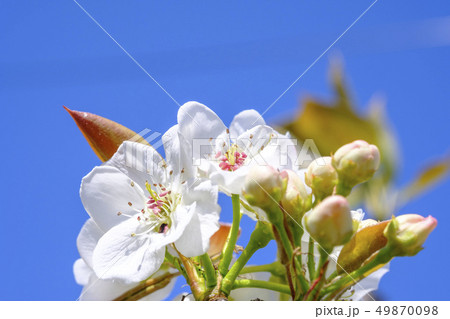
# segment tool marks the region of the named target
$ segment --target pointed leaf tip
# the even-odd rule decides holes
[[[109,160],[117,150],[120,145],[125,141],[130,140],[144,144],[149,145],[145,139],[133,131],[118,123],[100,116],[91,113],[72,110],[65,106],[63,106],[64,108],[71,116],[95,153],[103,162]]]

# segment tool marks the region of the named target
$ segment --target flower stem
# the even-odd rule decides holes
[[[227,274],[229,266],[231,262],[233,253],[237,240],[239,233],[239,227],[241,215],[240,210],[240,199],[238,194],[232,194],[231,199],[232,199],[233,213],[233,219],[231,229],[227,240],[224,247],[221,260],[219,264],[219,271],[223,277]]]
[[[257,272],[270,272],[272,275],[277,276],[283,276],[286,274],[286,270],[280,262],[274,262],[270,264],[269,264],[250,266],[245,267],[241,270],[240,274],[254,273]]]
[[[201,256],[200,257],[205,274],[206,284],[208,288],[212,288],[213,287],[217,284],[216,271],[212,262],[208,254],[206,253]]]
[[[351,193],[352,189],[352,187],[349,187],[340,181],[339,181],[337,185],[336,186],[336,193],[337,195],[341,195],[345,197],[346,197]]]
[[[309,240],[308,251],[308,258],[307,263],[310,281],[312,282],[314,280],[315,270],[314,250],[314,239],[310,236]]]
[[[255,280],[247,279],[243,279],[241,280],[236,280],[233,285],[233,289],[246,288],[259,288],[271,290],[290,295],[290,288],[286,285],[268,281]]]
[[[269,224],[265,222],[259,221],[256,226],[250,237],[248,244],[242,252],[240,256],[223,279],[221,283],[221,291],[227,296],[228,296],[233,286],[234,282],[241,271],[255,252],[260,249],[265,247],[273,238],[271,228]]]
[[[198,273],[195,265],[192,260],[188,258],[183,255],[173,246],[173,247],[177,252],[184,267],[187,275],[187,281],[196,300],[205,300],[207,292],[205,286],[204,279],[200,277]]]

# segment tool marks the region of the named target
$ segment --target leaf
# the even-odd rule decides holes
[[[225,223],[220,222],[220,227],[218,231],[210,238],[210,246],[208,252],[209,256],[215,256],[221,253],[226,242],[231,228],[231,224]],[[240,235],[240,230],[239,233]]]
[[[115,122],[100,116],[90,113],[71,110],[65,106],[63,106],[73,119],[95,153],[103,162],[110,159],[124,141],[130,140],[141,143],[146,145],[150,145],[145,139],[133,131]]]
[[[386,245],[387,241],[386,237],[383,234],[384,229],[389,224],[389,220],[370,226],[368,226],[358,231],[348,243],[344,246],[339,255],[337,262],[337,270],[339,274],[345,272],[349,273],[357,269],[374,253]]]
[[[334,152],[340,147],[357,139],[363,139],[370,143],[378,145],[377,125],[374,122],[371,117],[362,117],[355,112],[342,76],[340,68],[335,65],[332,69],[332,82],[335,93],[335,97],[333,101],[327,103],[318,99],[309,97],[304,100],[301,106],[301,111],[293,121],[284,123],[282,126],[300,140],[313,139],[322,156],[327,156]]]
[[[450,173],[450,158],[445,158],[429,166],[422,171],[415,180],[402,190],[400,194],[400,202],[403,204],[407,202],[412,198],[425,191],[444,178],[446,174]]]

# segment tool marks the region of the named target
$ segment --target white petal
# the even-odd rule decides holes
[[[84,287],[79,299],[82,301],[108,301],[113,300],[120,296],[124,293],[132,289],[137,285],[136,283],[128,284],[124,284],[116,281],[110,280],[103,280],[93,275],[90,279],[88,284]],[[168,285],[163,288],[152,293],[141,299],[141,301],[160,300],[164,300],[169,295],[173,288],[176,282],[176,278],[173,278]],[[159,275],[164,273],[158,274]]]
[[[203,154],[211,154],[213,151],[213,147],[210,147],[211,143],[209,139],[215,139],[226,134],[226,128],[221,120],[213,111],[202,104],[195,102],[188,102],[181,106],[178,113],[178,129],[180,134],[185,138],[191,149],[192,158],[198,159],[203,158]]]
[[[195,213],[190,222],[185,229],[182,235],[175,243],[175,245],[182,254],[187,257],[193,257],[201,255],[207,252],[209,248],[209,241],[211,237],[219,228],[219,205],[209,205],[212,210],[208,209],[208,205],[200,206],[198,205]]]
[[[105,232],[125,219],[124,214],[133,215],[144,207],[145,203],[145,199],[143,191],[140,186],[135,183],[131,179],[116,168],[109,166],[101,166],[93,169],[88,175],[83,178],[80,190],[80,196],[86,210],[100,228]],[[119,211],[122,215],[118,216]]]
[[[145,182],[148,181],[151,183],[165,183],[165,175],[161,165],[165,163],[164,159],[161,156],[154,148],[140,143],[125,141],[119,148],[112,158],[103,165],[114,166],[118,169],[142,188],[145,189]]]
[[[180,183],[194,176],[194,172],[192,167],[193,163],[191,153],[191,149],[188,144],[182,136],[180,136],[178,129],[178,124],[172,127],[162,136],[162,140],[168,165],[173,172],[174,179],[172,184]]]
[[[231,123],[229,128],[230,130],[230,136],[232,140],[237,138],[246,131],[256,126],[261,125],[265,125],[265,121],[262,117],[256,110],[251,109],[249,110],[245,110],[236,115]]]
[[[94,270],[97,276],[102,279],[117,279],[126,284],[134,282],[138,282],[147,278],[159,269],[164,260],[165,251],[165,247],[159,244],[158,239],[158,234],[151,231],[147,234],[139,234],[145,232],[149,228],[139,225],[141,224],[133,217],[110,229],[99,241],[94,251],[93,260]]]
[[[195,207],[193,207],[193,214],[192,218],[184,231],[182,236],[175,242],[177,249],[184,255],[188,257],[198,256],[206,253],[209,248],[209,242],[211,237],[219,228],[219,221],[220,207],[217,203],[218,197],[218,191],[217,186],[213,186],[209,180],[203,180],[194,185],[189,185],[188,192],[185,193],[183,197],[185,202],[190,202],[195,203]]]
[[[90,280],[84,287],[80,295],[79,300],[82,301],[109,301],[113,300],[134,287],[137,284],[122,284],[109,280],[99,280],[94,274]]]
[[[214,165],[216,166],[213,171],[209,174],[211,181],[215,184],[219,185],[221,191],[227,194],[240,194],[242,190],[246,175],[247,175],[249,168],[248,166],[243,166],[239,168],[235,171],[225,171],[221,169],[218,165]]]
[[[253,158],[259,154],[271,141],[274,136],[275,132],[271,127],[264,125],[259,125],[248,130],[243,133],[237,138],[236,143],[247,155],[249,158]],[[266,163],[264,162],[258,164],[263,165]]]
[[[188,205],[179,205],[174,212],[171,213],[172,223],[171,227],[166,234],[164,234],[158,240],[160,244],[167,245],[172,243],[176,243],[186,230],[186,229],[195,215],[196,213],[196,203]]]
[[[98,241],[103,235],[104,233],[97,225],[92,218],[91,218],[86,221],[81,230],[77,238],[77,247],[81,257],[90,268],[92,268],[92,258],[93,252]]]
[[[76,283],[83,286],[88,284],[90,276],[93,274],[93,270],[85,263],[83,259],[79,258],[75,262],[73,266],[73,270]]]

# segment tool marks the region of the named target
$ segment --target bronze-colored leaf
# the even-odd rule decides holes
[[[95,153],[100,159],[102,161],[106,161],[110,159],[124,141],[130,140],[144,144],[149,145],[145,139],[133,131],[115,122],[100,116],[90,113],[71,110],[65,106],[63,106],[71,116]]]
[[[220,222],[220,227],[218,231],[210,238],[210,246],[208,252],[209,256],[215,256],[221,253],[226,242],[231,228],[231,224],[225,223]],[[240,235],[240,230],[239,233]]]
[[[370,143],[378,146],[377,128],[371,117],[362,117],[356,113],[349,97],[348,90],[343,80],[342,73],[339,66],[335,65],[332,69],[332,81],[335,94],[335,99],[330,102],[325,102],[315,98],[309,97],[303,100],[300,113],[296,116],[292,122],[284,123],[282,126],[300,140],[313,139],[322,156],[327,156],[343,145],[358,139],[363,139]]]
[[[387,241],[386,237],[382,234],[389,221],[384,221],[372,226],[368,226],[358,231],[348,243],[344,246],[339,255],[337,262],[337,269],[338,273],[347,272],[349,273],[357,269],[374,253],[386,245]]]

